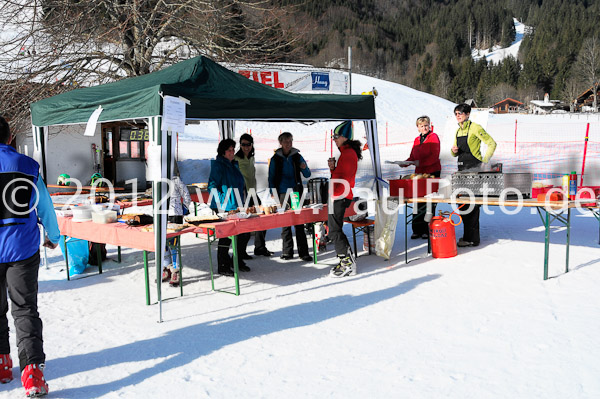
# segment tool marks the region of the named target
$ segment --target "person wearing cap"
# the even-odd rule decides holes
[[[471,106],[463,103],[456,106],[454,111],[459,127],[456,132],[455,141],[451,150],[452,156],[458,157],[458,171],[478,171],[483,163],[488,163],[492,156],[496,148],[496,143],[488,133],[479,125],[469,120],[471,110]],[[478,246],[480,242],[479,221],[480,205],[471,205],[464,211],[457,212],[461,215],[464,227],[463,237],[456,244],[460,247]],[[487,151],[483,157],[481,153],[481,142],[487,144]]]
[[[9,383],[13,378],[10,351],[8,320],[6,316],[9,297],[15,328],[22,382],[27,396],[42,396],[48,394],[48,386],[44,377],[45,354],[43,349],[42,324],[38,311],[38,274],[40,262],[40,233],[38,222],[44,226],[46,233],[43,246],[52,249],[57,247],[60,236],[57,220],[49,193],[39,173],[39,164],[31,158],[16,151],[10,144],[13,138],[8,124],[4,118],[0,117],[0,186],[2,190],[0,201],[0,279],[0,383]]]
[[[256,192],[257,183],[256,179],[255,156],[254,158],[255,150],[253,144],[253,139],[252,135],[246,133],[241,135],[240,140],[240,148],[235,155],[234,159],[238,162],[239,168],[244,178],[246,194],[249,195],[252,189]],[[267,249],[265,244],[266,230],[255,231],[254,248],[254,256],[260,255],[269,257],[273,253]],[[239,235],[238,241],[239,243],[239,256],[243,259],[252,259],[252,257],[246,252],[251,233],[244,233]],[[260,203],[255,203],[255,199],[260,202],[258,196],[251,195],[249,205],[257,207]]]
[[[333,133],[333,139],[341,154],[336,162],[335,158],[328,159],[328,165],[331,172],[332,190],[332,209],[329,210],[328,221],[329,230],[328,237],[333,241],[339,261],[330,271],[330,276],[338,278],[357,274],[356,260],[347,238],[343,231],[344,215],[346,210],[352,202],[353,196],[352,189],[355,185],[355,179],[358,161],[362,158],[362,147],[360,141],[353,139],[353,132],[352,121],[346,121],[336,127]]]
[[[430,117],[426,116],[422,116],[416,119],[416,124],[419,134],[415,139],[411,151],[410,155],[403,163],[399,163],[400,168],[415,164],[415,174],[422,174],[427,173],[439,179],[441,172],[441,165],[439,157],[440,151],[440,141],[438,135],[431,131]],[[424,220],[428,204],[420,203],[417,206],[417,212],[412,221],[412,227],[413,233],[410,239],[417,239],[420,237],[424,239],[428,239],[429,235],[428,223]],[[435,204],[431,204],[432,209],[431,214],[435,213]]]
[[[301,198],[303,192],[302,175],[306,178],[311,177],[311,172],[306,163],[299,150],[293,147],[293,135],[289,132],[282,132],[278,138],[280,148],[276,150],[269,162],[269,170],[268,175],[269,191],[277,193],[279,201],[285,206],[283,203],[289,190],[293,192],[298,192]],[[298,254],[301,259],[306,262],[310,262],[314,259],[309,255],[308,245],[305,232],[304,224],[294,226]],[[284,260],[289,260],[293,258],[294,246],[291,227],[282,227],[281,237],[283,242],[282,253],[280,258]]]

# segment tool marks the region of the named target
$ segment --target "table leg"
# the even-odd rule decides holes
[[[545,217],[544,221],[545,231],[545,238],[544,261],[544,280],[548,280],[548,271],[549,249],[549,239],[550,229],[549,212],[545,210]]]
[[[101,245],[100,243],[96,243],[96,252],[99,270],[99,274],[102,274],[102,260]],[[94,245],[93,243],[92,245]]]
[[[176,238],[177,248],[177,254],[179,261],[178,265],[179,271],[179,278],[180,292],[180,296],[183,296],[183,284],[182,280],[183,268],[181,250],[181,237]]]
[[[211,243],[211,237],[213,237],[214,230],[210,229],[206,229],[207,233],[207,241],[208,247],[209,263],[211,280],[212,290],[215,291],[214,279],[213,264],[212,258]]]
[[[150,305],[150,299],[149,284],[149,280],[148,259],[148,253],[144,249],[143,254],[144,265],[145,281],[146,302],[146,305]]]
[[[432,253],[431,242],[430,236],[428,236],[428,255]]]
[[[313,244],[313,264],[317,264],[317,255],[318,249],[316,243],[315,224],[316,223],[312,223],[312,232],[311,232]]]
[[[118,263],[120,263],[122,259],[121,258],[121,246],[118,246],[118,255],[117,259]]]
[[[239,280],[239,268],[238,264],[237,243],[237,236],[231,236],[231,240],[233,252],[234,275],[236,291],[235,295],[238,296],[240,295]]]
[[[68,253],[67,236],[64,236],[65,252],[65,256],[66,268],[67,278],[69,282],[70,280],[69,266],[68,257]]]
[[[567,216],[566,225],[567,229],[566,234],[566,263],[565,272],[566,274],[569,270],[569,260],[570,240],[570,218],[571,208],[567,208]]]
[[[194,215],[197,216],[197,206],[196,202],[193,202],[194,206]],[[198,236],[200,235],[196,234],[196,238],[200,237]],[[209,249],[210,247],[210,242],[209,244]],[[214,290],[214,287],[213,288]]]
[[[408,217],[408,213],[409,207],[412,211],[412,206],[410,206],[407,202],[405,205],[405,255],[405,264],[408,264],[408,224],[409,222]]]
[[[354,225],[352,225],[353,240],[354,248],[354,253],[355,257],[358,257],[357,247],[356,236],[356,231]]]
[[[590,210],[599,223],[598,224],[598,242],[600,246],[600,210],[596,211],[595,209],[591,208],[586,208]]]

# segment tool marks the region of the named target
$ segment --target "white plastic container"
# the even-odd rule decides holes
[[[93,223],[97,223],[102,224],[113,223],[117,221],[117,212],[115,211],[108,210],[106,211],[95,211],[91,213]]]
[[[92,212],[91,208],[88,206],[75,206],[71,208],[73,212],[73,217],[72,221],[75,222],[83,222],[90,221],[92,218],[91,214]]]

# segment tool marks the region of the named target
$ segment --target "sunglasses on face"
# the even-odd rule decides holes
[[[249,147],[253,144],[251,143],[246,142],[244,143],[239,144],[243,147]]]
[[[464,115],[464,112],[457,111],[456,113],[455,111],[455,115],[457,116],[462,115]]]
[[[333,139],[337,139],[342,136],[335,134],[333,135],[332,136]]]

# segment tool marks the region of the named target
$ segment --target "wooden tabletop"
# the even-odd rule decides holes
[[[535,199],[524,199],[520,201],[513,199],[502,199],[498,197],[460,197],[455,199],[445,198],[436,198],[419,197],[415,198],[402,198],[403,203],[425,203],[429,202],[434,203],[461,204],[468,204],[517,207],[519,206],[526,207],[549,207],[554,209],[561,208],[574,208],[576,207],[593,208],[597,207],[595,199],[583,199],[572,201],[538,201]],[[401,199],[399,197],[388,197],[393,198]]]
[[[72,186],[48,184],[49,185],[45,185],[49,188],[56,188],[65,189],[76,190],[79,188],[78,187],[74,185]],[[95,191],[98,192],[105,192],[110,191],[111,188],[107,187],[95,187]],[[90,190],[90,191],[94,189],[93,186],[81,186],[80,188],[83,190]],[[124,191],[125,189],[126,188],[120,187],[112,187],[113,192],[114,191]]]

